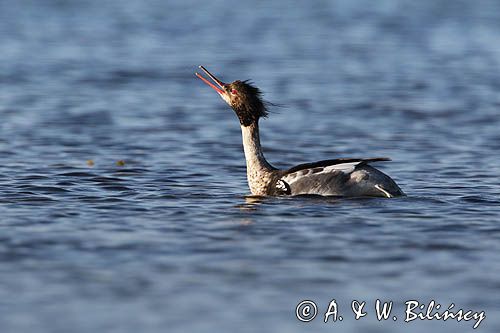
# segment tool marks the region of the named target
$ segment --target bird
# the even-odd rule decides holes
[[[370,165],[375,162],[389,161],[391,159],[383,157],[369,158],[339,158],[301,164],[287,169],[277,169],[270,164],[264,156],[259,133],[259,120],[268,116],[269,103],[263,100],[261,90],[248,80],[225,83],[212,74],[204,66],[198,66],[213,82],[212,82],[196,71],[195,75],[216,91],[225,102],[232,108],[239,120],[242,134],[243,146],[246,163],[248,185],[253,196],[283,196],[312,195],[346,197],[379,197],[392,198],[406,195],[395,182],[387,175]]]

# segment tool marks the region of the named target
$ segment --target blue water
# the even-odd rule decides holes
[[[473,321],[415,321],[404,324],[404,302],[413,299],[487,313],[476,332],[498,332],[500,328],[500,42],[500,3],[496,1],[321,1],[292,3],[287,1],[11,1],[0,1],[0,332],[9,332],[397,332],[472,332]],[[267,158],[278,168],[328,158],[388,156],[394,160],[378,166],[395,179],[409,196],[397,199],[251,198],[247,186],[239,125],[233,113],[216,94],[193,75],[200,63],[227,81],[251,78],[269,101],[283,105],[261,123],[261,136]],[[295,306],[303,299],[315,300],[321,312],[313,322],[301,323],[295,317]],[[392,300],[398,320],[377,321],[373,312],[375,299]],[[343,322],[323,324],[321,317],[332,298],[338,302]],[[368,316],[356,321],[350,309],[351,300],[367,301]]]

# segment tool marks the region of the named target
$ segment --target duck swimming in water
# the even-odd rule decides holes
[[[214,84],[198,73],[195,75],[212,87],[235,112],[240,122],[247,169],[247,179],[252,195],[261,196],[294,195],[308,194],[329,196],[358,197],[366,196],[373,197],[395,197],[405,195],[399,187],[390,177],[369,164],[373,162],[388,161],[388,158],[347,158],[324,160],[312,163],[301,164],[286,170],[280,170],[269,164],[265,158],[261,147],[259,135],[259,119],[268,116],[266,103],[262,100],[261,91],[256,87],[247,81],[235,81],[231,83],[224,83],[202,66],[198,66],[214,82]]]

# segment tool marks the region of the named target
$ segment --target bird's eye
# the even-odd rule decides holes
[[[238,93],[236,89],[232,89],[231,92],[234,96],[235,95]]]

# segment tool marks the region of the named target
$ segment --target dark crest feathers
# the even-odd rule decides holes
[[[253,84],[249,79],[244,81],[235,81],[229,85],[238,91],[238,95],[234,100],[232,106],[239,118],[242,125],[247,126],[255,122],[260,118],[268,116],[267,102],[263,101],[261,90],[255,86]]]

